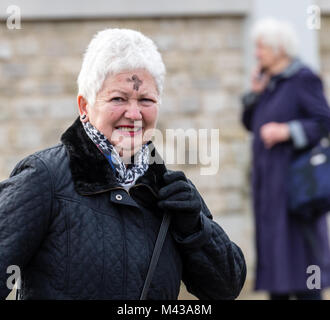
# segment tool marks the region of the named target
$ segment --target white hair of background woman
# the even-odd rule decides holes
[[[281,48],[289,57],[293,58],[298,55],[298,49],[299,43],[297,34],[292,25],[288,22],[279,20],[272,18],[266,18],[257,21],[254,25],[252,29],[251,35],[254,42],[258,40],[262,41],[266,45],[271,46],[277,53]]]
[[[84,55],[82,66],[78,79],[78,95],[82,95],[87,100],[90,105],[94,105],[96,95],[101,88],[107,75],[115,75],[122,71],[127,71],[137,69],[146,69],[154,78],[160,99],[163,90],[163,86],[166,70],[161,56],[156,46],[152,40],[135,30],[113,28],[115,29],[106,29],[97,33],[90,42]]]

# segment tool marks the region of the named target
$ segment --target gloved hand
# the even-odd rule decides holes
[[[179,235],[186,236],[198,231],[200,227],[200,222],[201,202],[197,191],[188,181],[185,175],[182,171],[167,171],[163,176],[165,186],[159,190],[159,196],[160,200],[157,205],[162,209],[172,214],[171,221],[171,226]]]

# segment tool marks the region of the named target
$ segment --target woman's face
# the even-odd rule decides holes
[[[87,114],[85,121],[88,121],[106,136],[109,141],[114,145],[124,159],[129,157],[137,152],[143,144],[150,140],[152,131],[155,128],[157,119],[159,97],[154,79],[147,70],[139,69],[131,71],[124,71],[115,75],[108,75],[105,80],[102,87],[96,96],[95,104],[93,106],[85,105],[85,112],[81,105],[87,102],[83,97],[77,99],[80,107],[80,114]]]
[[[267,69],[273,66],[281,58],[282,54],[282,52],[276,52],[271,46],[264,44],[262,40],[258,39],[256,42],[255,47],[255,56],[259,64],[260,68],[264,68]]]

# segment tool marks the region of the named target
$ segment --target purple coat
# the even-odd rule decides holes
[[[273,293],[289,293],[308,290],[306,282],[310,274],[306,272],[308,265],[318,265],[321,270],[321,284],[322,288],[330,285],[330,254],[326,219],[325,215],[309,225],[317,241],[319,256],[315,255],[306,242],[299,225],[288,213],[287,170],[296,149],[314,146],[321,138],[320,123],[330,131],[330,110],[323,93],[323,88],[320,78],[309,69],[296,60],[281,74],[273,77],[264,92],[258,96],[252,94],[246,95],[243,99],[244,108],[242,120],[245,127],[253,133],[253,167],[252,180],[256,233],[257,261],[255,290],[266,290]],[[291,140],[287,142],[278,144],[269,149],[265,148],[260,136],[260,126],[272,121],[290,124]]]

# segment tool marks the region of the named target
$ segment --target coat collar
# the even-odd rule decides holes
[[[90,139],[87,135],[82,125],[79,116],[72,125],[65,131],[61,137],[62,142],[66,148],[69,156],[70,168],[76,191],[82,195],[89,195],[108,191],[113,188],[120,187],[108,162],[104,156]],[[162,184],[162,177],[166,170],[165,164],[152,143],[149,143],[150,155],[155,160],[149,167],[146,173],[136,181],[136,184],[140,183],[145,184],[152,188],[155,193],[157,193]]]
[[[298,71],[304,67],[304,64],[299,60],[301,59],[296,58],[292,60],[292,61],[283,72],[282,71],[279,75],[280,78],[287,79],[291,77],[297,73]]]
[[[294,58],[290,64],[280,73],[272,77],[269,82],[268,87],[269,90],[272,91],[274,90],[276,86],[279,81],[288,79],[295,75],[297,73],[303,68],[304,68],[304,65],[299,58]]]

